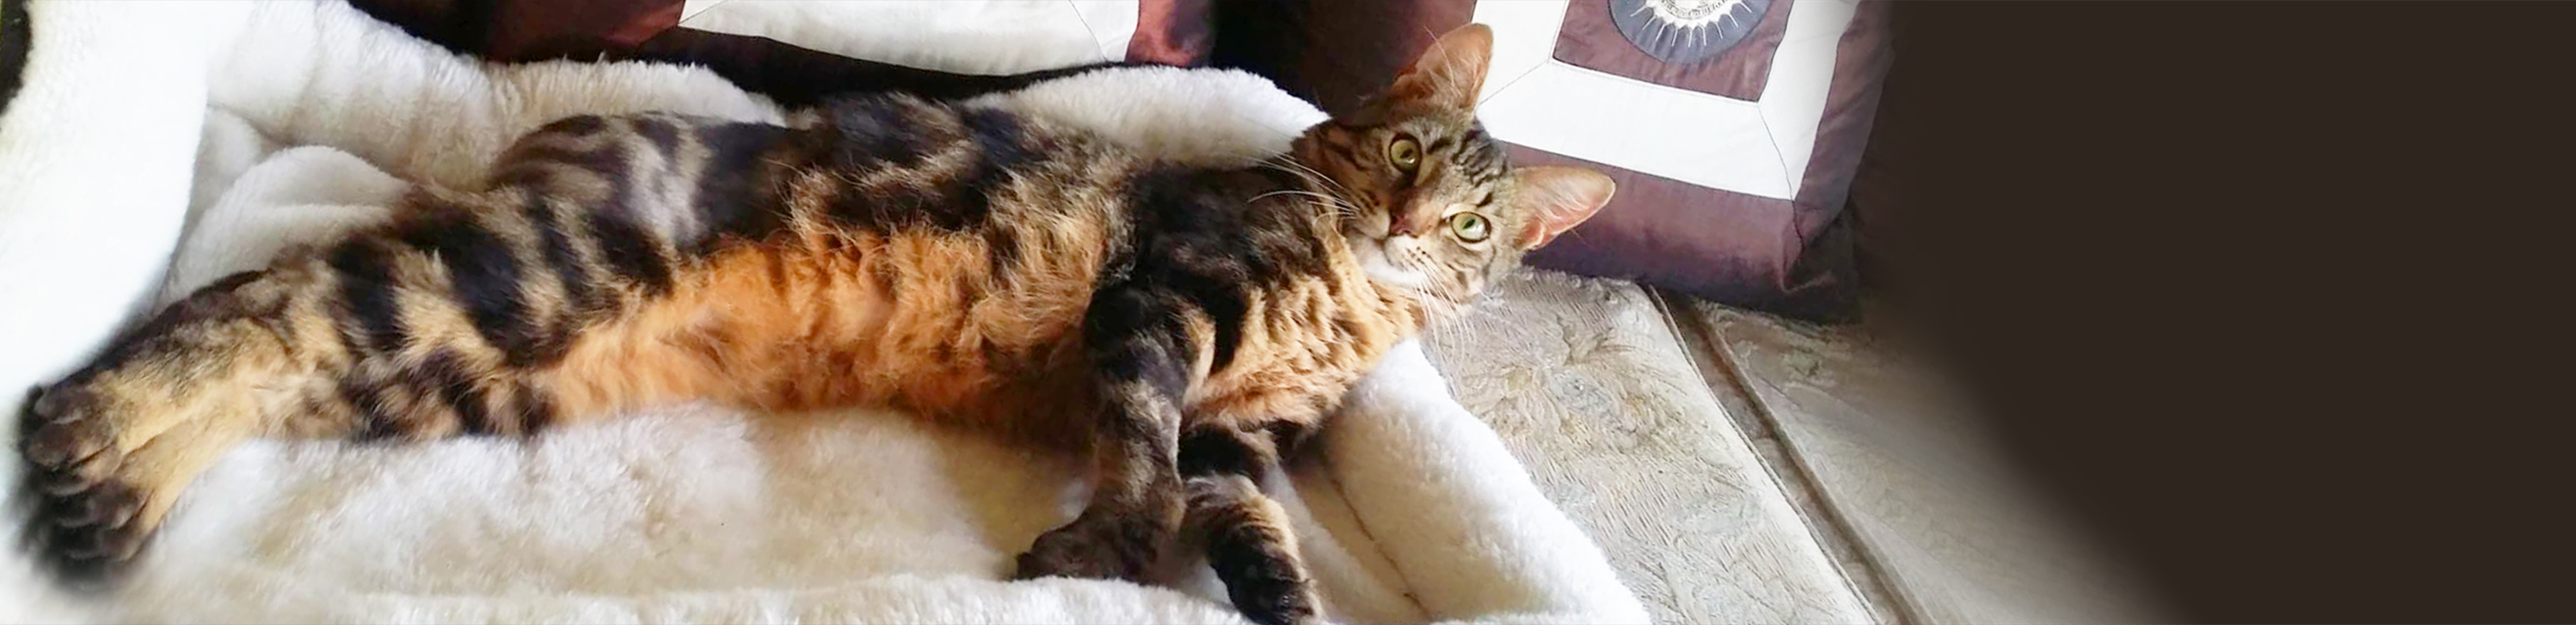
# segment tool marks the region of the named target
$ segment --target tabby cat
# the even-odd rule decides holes
[[[23,450],[40,494],[40,537],[67,573],[109,573],[136,555],[182,490],[221,452],[248,436],[421,440],[461,434],[521,435],[634,407],[702,397],[772,411],[871,404],[953,421],[982,419],[1085,436],[1096,459],[1097,489],[1077,520],[1039,536],[1017,562],[1017,575],[1136,579],[1184,527],[1207,536],[1206,554],[1239,610],[1265,624],[1315,621],[1317,600],[1281,509],[1255,487],[1391,345],[1464,305],[1522,255],[1594,213],[1614,192],[1607,176],[1575,168],[1511,167],[1471,112],[1491,53],[1490,31],[1471,25],[1443,36],[1361,112],[1308,129],[1285,156],[1254,167],[1211,170],[1152,161],[1095,138],[993,108],[879,94],[830,103],[799,128],[650,115],[561,119],[519,140],[501,156],[484,191],[413,190],[395,221],[204,287],[114,343],[100,359],[33,398]]]

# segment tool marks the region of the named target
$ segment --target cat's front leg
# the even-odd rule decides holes
[[[1279,469],[1280,453],[1273,439],[1260,432],[1212,424],[1191,428],[1180,440],[1177,465],[1186,485],[1185,527],[1204,538],[1207,562],[1226,587],[1229,598],[1248,619],[1267,625],[1322,623],[1314,583],[1299,554],[1291,519],[1278,503],[1260,492],[1258,485],[1264,476]]]
[[[1018,560],[1017,579],[1054,576],[1145,581],[1146,572],[1175,533],[1182,516],[1181,490],[1174,463],[1183,402],[1190,383],[1188,360],[1197,350],[1174,300],[1140,289],[1121,288],[1096,295],[1087,315],[1084,338],[1094,368],[1090,377],[1102,402],[1092,434],[1097,484],[1085,511],[1070,523],[1041,535]]]

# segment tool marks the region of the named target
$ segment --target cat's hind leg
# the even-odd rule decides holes
[[[262,271],[229,277],[172,306],[145,325],[120,337],[98,361],[32,396],[23,423],[22,452],[32,468],[26,474],[38,504],[27,534],[72,577],[95,577],[134,557],[188,483],[227,448],[268,425],[270,404],[295,395],[317,366],[281,317],[296,303],[298,286]]]
[[[673,260],[669,243],[624,223],[519,188],[464,195],[417,189],[405,198],[394,222],[352,233],[329,246],[294,250],[264,271],[235,274],[199,290],[115,341],[103,356],[30,401],[22,445],[39,508],[28,533],[70,573],[111,572],[135,556],[188,484],[232,444],[248,436],[424,440],[462,434],[524,435],[555,422],[558,393],[537,378],[560,361],[576,334],[671,287]]]

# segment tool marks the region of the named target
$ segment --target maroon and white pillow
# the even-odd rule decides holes
[[[1130,61],[1193,65],[1208,47],[1207,0],[1058,0],[1047,2],[996,0],[944,0],[933,2],[886,2],[735,0],[685,0],[678,27],[741,36],[764,37],[834,55],[956,73],[986,75],[1013,74],[1107,61]]]
[[[479,0],[350,0],[360,9],[450,49],[505,62],[613,55],[646,46],[649,40],[674,33],[762,38],[831,55],[965,74],[1010,74],[1107,61],[1130,61],[1185,65],[1198,63],[1210,46],[1209,0],[942,0],[935,2],[856,2],[825,0],[550,0],[508,3]]]
[[[1271,75],[1289,89],[1336,113],[1354,105],[1443,32],[1472,20],[1494,28],[1496,49],[1478,111],[1489,132],[1510,143],[1516,164],[1583,164],[1613,175],[1618,195],[1599,215],[1532,256],[1531,264],[1579,273],[1630,278],[1727,303],[1808,318],[1838,318],[1853,312],[1856,294],[1847,229],[1838,219],[1866,137],[1887,63],[1885,7],[1872,0],[1496,0],[1481,2],[1312,0],[1251,8],[1220,2],[1218,11],[1269,11],[1269,15],[1220,17],[1220,24],[1263,22],[1285,25],[1292,33],[1236,41],[1237,31],[1224,31],[1218,54]]]
[[[794,107],[850,90],[901,89],[938,97],[958,97],[1008,89],[1043,76],[1028,72],[1120,61],[1185,65],[1200,65],[1212,44],[1211,0],[942,0],[934,2],[803,0],[555,0],[495,3],[485,0],[351,0],[360,9],[455,51],[498,61],[634,59],[702,65],[748,89]]]

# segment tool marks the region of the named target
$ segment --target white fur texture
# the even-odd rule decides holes
[[[197,213],[175,256],[158,304],[164,306],[224,276],[265,266],[290,245],[325,241],[340,233],[391,219],[390,207],[410,185],[345,152],[321,146],[302,146],[279,152],[229,178],[200,172],[199,185],[229,188]],[[205,146],[211,148],[233,141],[265,141],[257,137],[239,138],[209,134]],[[211,123],[231,117],[219,112],[208,117]],[[221,161],[201,161],[201,167],[224,165]],[[258,150],[254,148],[225,152],[246,153]]]
[[[129,318],[147,308],[183,226],[205,108],[209,51],[227,43],[249,6],[217,2],[176,4],[145,10],[124,3],[33,2],[26,4],[33,34],[21,89],[0,118],[0,405],[0,414],[17,415],[25,388],[60,377],[79,366]],[[78,606],[42,590],[42,579],[15,554],[0,562],[0,622],[74,621],[84,616]],[[21,468],[15,461],[0,464],[0,484],[16,485]],[[18,523],[0,523],[0,541],[18,545]],[[0,428],[13,452],[19,427]]]
[[[52,594],[17,554],[0,559],[0,622],[119,620],[202,622],[1239,622],[1203,566],[1184,558],[1168,564],[1175,590],[1099,581],[1002,582],[1015,552],[1074,512],[1084,493],[1071,460],[1056,451],[1014,448],[876,411],[767,416],[690,404],[557,432],[529,442],[469,438],[401,448],[258,441],[230,454],[192,488],[126,591],[99,605]],[[283,247],[378,219],[405,181],[462,187],[515,135],[560,115],[666,109],[758,122],[782,119],[775,106],[699,69],[637,64],[475,65],[363,17],[342,3],[293,1],[173,5],[38,1],[27,88],[0,121],[0,406],[17,411],[16,389],[56,377],[79,363],[147,301],[259,263]],[[1458,406],[1418,348],[1406,344],[1366,381],[1289,478],[1265,485],[1292,510],[1336,621],[1643,622],[1645,613],[1590,541],[1541,495],[1491,431]],[[1005,105],[1091,128],[1176,159],[1228,164],[1272,155],[1321,114],[1255,77],[1231,72],[1139,69],[1085,75],[998,97]]]

